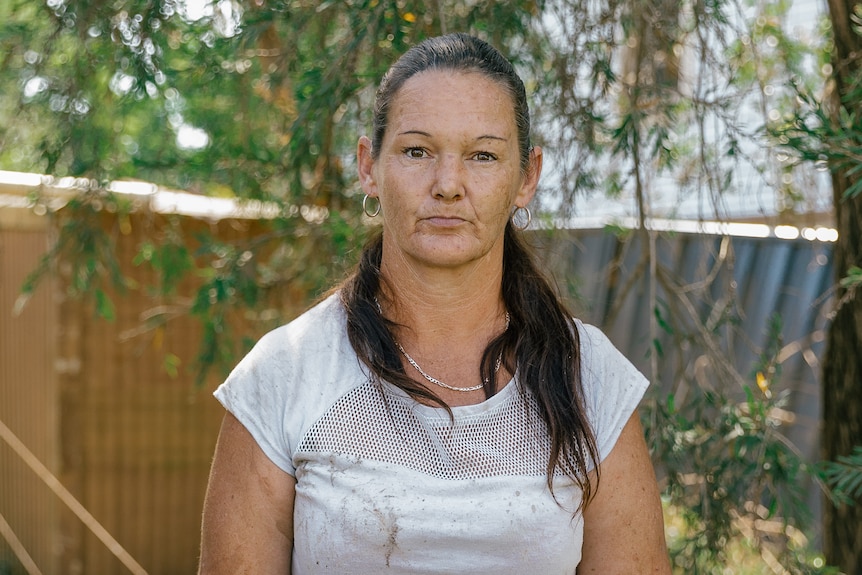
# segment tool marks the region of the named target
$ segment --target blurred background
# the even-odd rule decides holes
[[[862,573],[862,297],[862,187],[860,183],[862,10],[855,2],[832,0],[638,0],[485,2],[480,0],[231,1],[190,0],[42,1],[8,0],[0,6],[0,573],[190,573],[196,570],[201,507],[222,409],[210,394],[257,337],[297,315],[348,272],[374,223],[363,216],[353,154],[358,136],[369,132],[374,90],[385,69],[406,49],[430,35],[465,30],[488,40],[510,57],[528,87],[535,143],[544,146],[546,166],[529,236],[549,273],[578,316],[601,327],[653,383],[641,412],[663,493],[668,543],[677,573]]]

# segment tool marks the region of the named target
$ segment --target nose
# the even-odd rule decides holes
[[[464,196],[465,191],[464,186],[464,167],[462,159],[457,154],[444,154],[439,157],[437,163],[433,193],[436,198],[449,201],[459,199]]]

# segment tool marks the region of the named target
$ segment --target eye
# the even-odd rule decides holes
[[[420,147],[408,147],[403,150],[403,152],[406,156],[410,158],[417,159],[423,158],[427,156],[426,150]]]
[[[497,159],[495,155],[488,152],[478,152],[474,154],[473,159],[482,162],[488,162],[493,161]]]

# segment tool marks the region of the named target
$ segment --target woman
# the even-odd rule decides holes
[[[635,409],[648,383],[597,330],[572,320],[536,268],[518,237],[541,173],[542,150],[529,144],[529,117],[523,84],[505,58],[489,45],[471,36],[455,34],[429,40],[408,51],[383,78],[375,104],[372,139],[360,138],[356,155],[367,216],[382,218],[382,232],[367,245],[356,273],[302,317],[264,336],[215,394],[227,409],[216,452],[204,510],[201,573],[541,573],[669,573],[657,487]]]

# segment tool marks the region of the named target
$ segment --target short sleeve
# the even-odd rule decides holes
[[[587,324],[578,323],[582,356],[582,382],[587,412],[595,434],[600,462],[610,454],[624,427],[637,408],[649,384],[648,380],[638,370],[610,341],[598,328]]]
[[[279,356],[281,339],[279,329],[264,336],[236,366],[222,385],[215,390],[214,396],[247,429],[270,460],[285,472],[294,475],[295,469],[292,460],[292,450],[285,432],[286,407],[287,403],[285,383],[287,376],[283,371]]]

